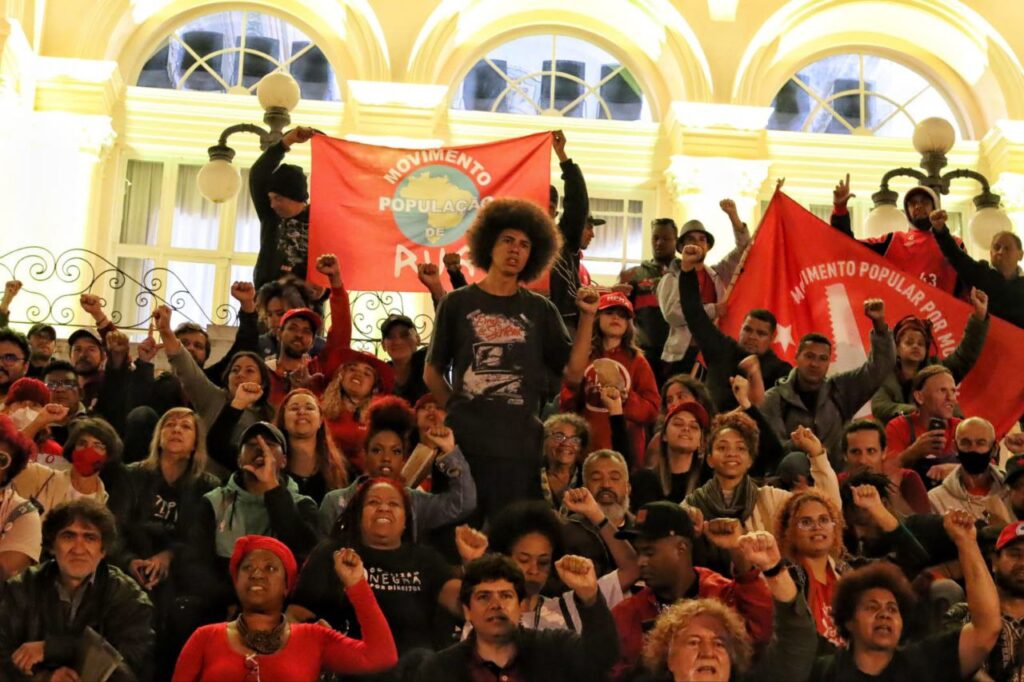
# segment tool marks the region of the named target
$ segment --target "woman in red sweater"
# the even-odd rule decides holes
[[[580,413],[589,424],[591,433],[588,447],[581,454],[581,458],[593,451],[612,448],[611,428],[608,413],[600,398],[601,387],[614,386],[624,395],[623,408],[633,452],[638,456],[645,451],[647,431],[655,422],[659,414],[661,399],[652,369],[635,342],[634,315],[632,304],[623,294],[616,292],[602,294],[598,306],[598,319],[594,329],[590,364],[580,376],[567,373],[562,386],[560,405],[562,411]]]
[[[323,625],[312,623],[289,623],[284,616],[284,603],[290,589],[296,584],[297,566],[291,551],[280,541],[264,536],[248,535],[237,539],[229,567],[241,608],[240,616],[232,622],[203,626],[190,637],[178,659],[173,678],[174,682],[237,680],[287,680],[298,682],[317,680],[323,669],[342,674],[365,674],[383,671],[397,664],[397,652],[389,627],[366,580],[362,562],[355,550],[342,549],[334,553],[334,570],[344,586],[347,599],[353,604],[362,635],[362,640],[351,639]]]

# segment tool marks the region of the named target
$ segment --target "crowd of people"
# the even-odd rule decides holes
[[[1009,231],[994,237],[989,262],[971,259],[948,231],[937,195],[922,186],[906,193],[907,229],[866,244],[904,271],[961,298],[974,308],[957,349],[941,359],[927,319],[888,320],[883,300],[866,300],[862,309],[871,326],[869,359],[850,371],[830,373],[833,339],[816,332],[797,340],[795,367],[775,354],[776,310],[749,309],[735,339],[718,327],[750,233],[731,199],[721,201],[737,244],[719,263],[705,262],[716,240],[700,221],[655,220],[650,229],[652,259],[622,273],[614,287],[597,287],[585,268],[585,252],[602,221],[590,215],[584,174],[567,154],[564,134],[553,133],[565,196],[553,186],[547,210],[525,200],[497,199],[481,208],[467,234],[468,258],[484,277],[469,284],[458,255],[418,267],[420,280],[437,305],[430,339],[406,315],[389,315],[380,326],[384,359],[352,347],[352,316],[338,255],[308,253],[309,194],[302,169],[283,162],[289,149],[315,134],[300,126],[266,151],[251,171],[249,189],[261,221],[261,249],[253,280],[230,287],[240,311],[234,344],[214,363],[207,330],[191,322],[172,327],[170,308],[156,309],[149,335],[134,347],[94,294],[81,295],[81,307],[95,322],[67,338],[68,357],[57,357],[55,328],[41,322],[22,332],[6,318],[22,283],[7,282],[0,309],[0,680],[355,680],[430,682],[812,680],[1024,680],[1024,433],[999,438],[985,415],[960,412],[957,389],[983,351],[991,315],[1024,327],[1021,239]],[[848,175],[835,188],[832,226],[850,237]],[[313,284],[307,262],[328,285]],[[161,352],[170,371],[154,369]]]

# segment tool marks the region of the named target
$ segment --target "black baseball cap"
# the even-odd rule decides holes
[[[658,501],[646,504],[637,512],[633,526],[616,532],[615,537],[619,539],[641,539],[656,540],[664,537],[677,536],[692,540],[696,537],[693,522],[688,513],[678,504],[666,501]]]
[[[1005,471],[1004,481],[1006,485],[1011,485],[1014,480],[1022,474],[1024,474],[1024,454],[1016,455],[1007,460]]]
[[[57,336],[54,326],[44,323],[35,323],[30,328],[26,336],[30,338],[36,335],[45,334],[49,336],[52,340],[56,340]]]
[[[593,226],[598,226],[606,224],[606,220],[602,218],[596,218],[592,215],[588,215],[586,221]]]
[[[415,330],[415,325],[411,318],[402,314],[390,314],[383,322],[381,326],[381,334],[382,338],[386,337],[393,326],[398,325],[404,325],[411,329]]]
[[[284,435],[276,426],[269,422],[263,421],[258,421],[247,427],[242,434],[239,443],[242,444],[257,436],[263,436],[275,442],[287,452],[287,441]]]

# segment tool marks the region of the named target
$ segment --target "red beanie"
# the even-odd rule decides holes
[[[229,572],[233,583],[237,580],[237,575],[240,563],[246,555],[256,550],[266,550],[277,556],[283,564],[286,574],[286,589],[291,590],[296,583],[298,569],[296,560],[290,549],[283,543],[276,539],[267,536],[257,535],[248,535],[237,538],[229,563]]]
[[[7,404],[25,401],[31,401],[41,405],[45,405],[51,402],[51,392],[43,382],[37,379],[28,377],[23,377],[13,382],[10,386],[5,400]]]

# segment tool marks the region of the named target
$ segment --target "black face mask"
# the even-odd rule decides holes
[[[957,450],[957,456],[959,461],[964,470],[969,474],[974,475],[978,475],[984,472],[988,467],[991,460],[991,451],[987,452],[972,452]]]
[[[922,217],[911,220],[911,224],[918,230],[926,231],[930,230],[932,226],[929,217]]]

